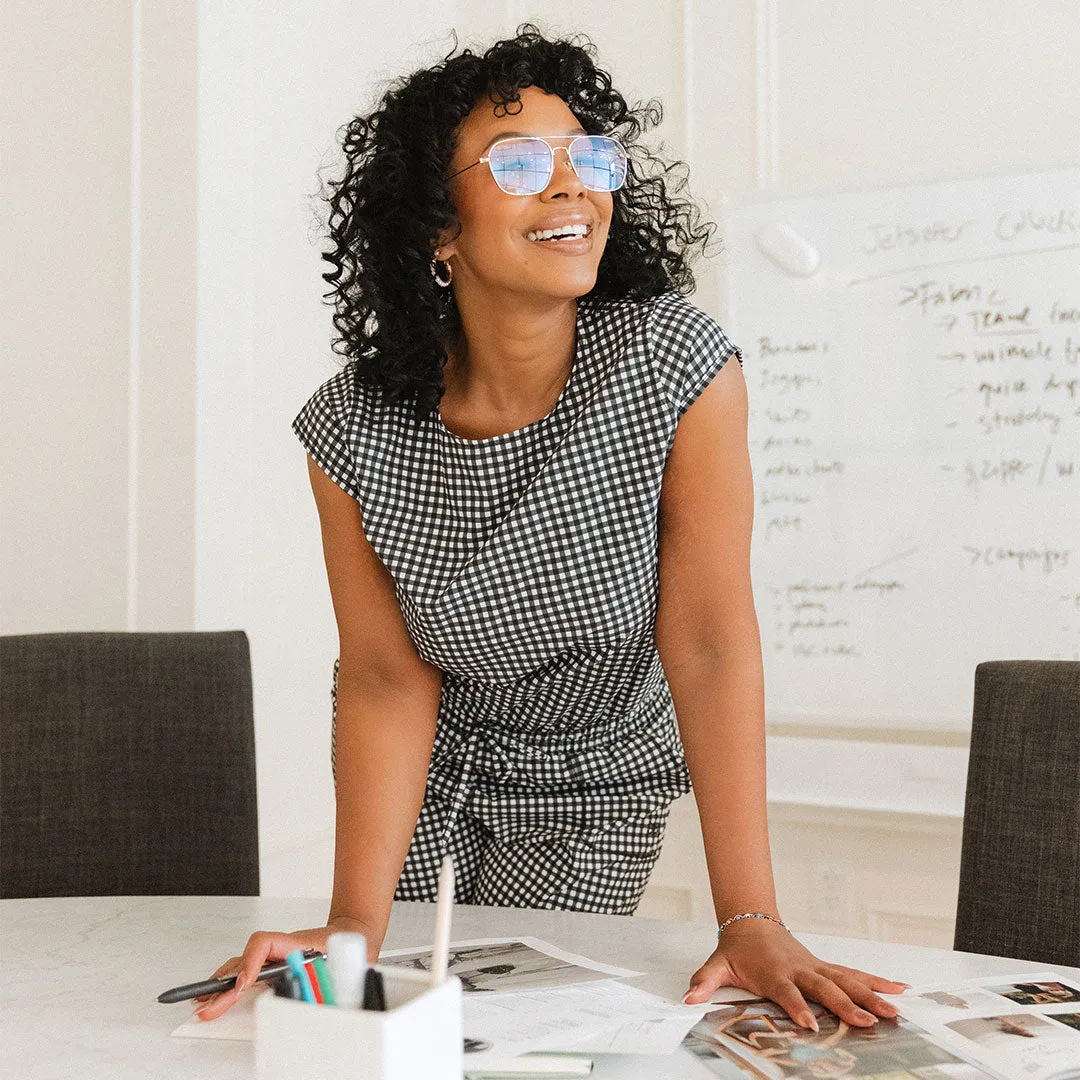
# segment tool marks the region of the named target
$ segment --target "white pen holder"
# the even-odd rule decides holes
[[[383,976],[386,1011],[379,1012],[312,1004],[276,996],[270,991],[260,994],[255,1004],[255,1053],[257,1080],[461,1080],[463,1051],[461,984],[457,977],[449,977],[433,989],[428,974],[394,967],[375,967]]]

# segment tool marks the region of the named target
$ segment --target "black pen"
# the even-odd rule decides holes
[[[365,974],[362,1009],[373,1011],[385,1011],[385,998],[383,982],[381,973],[369,966]]]
[[[157,1000],[162,1003],[174,1003],[224,991],[236,987],[237,975],[224,977],[214,978],[169,989],[158,996]],[[289,970],[288,964],[284,961],[275,961],[262,967],[255,981],[262,982],[276,977]],[[302,953],[306,961],[319,957],[325,959],[325,954],[313,949],[307,949]]]

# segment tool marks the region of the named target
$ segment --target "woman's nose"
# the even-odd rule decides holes
[[[556,146],[552,153],[552,165],[551,178],[548,182],[549,189],[556,185],[562,186],[570,183],[571,180],[584,191],[584,187],[576,169],[571,161],[569,148],[562,146]],[[563,163],[562,169],[559,165],[558,153],[559,149],[566,153],[566,159]]]

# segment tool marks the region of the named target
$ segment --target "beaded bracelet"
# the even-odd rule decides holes
[[[727,927],[736,921],[743,919],[750,918],[766,919],[786,929],[786,924],[779,919],[764,913],[744,913],[732,917],[724,921],[720,926],[717,932],[718,939]]]

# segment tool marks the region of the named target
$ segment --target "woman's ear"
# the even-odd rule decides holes
[[[432,254],[440,261],[445,261],[457,253],[454,243],[461,233],[460,225],[456,223],[453,228],[440,229],[432,243]]]

